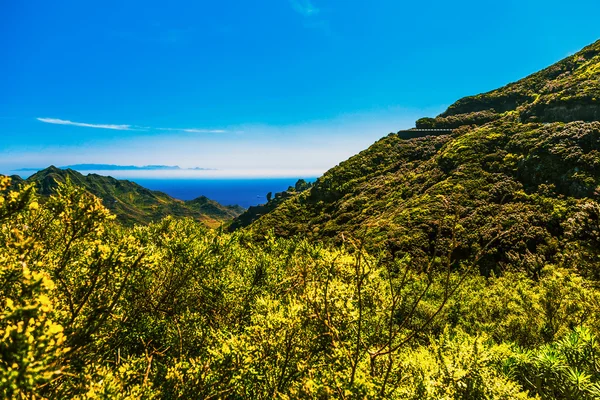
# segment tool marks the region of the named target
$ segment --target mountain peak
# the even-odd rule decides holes
[[[120,180],[107,176],[95,174],[84,175],[72,169],[62,169],[54,166],[50,166],[37,172],[29,177],[26,181],[36,184],[39,194],[46,196],[52,195],[59,183],[65,182],[68,177],[74,185],[81,187],[102,200],[104,205],[114,213],[120,221],[128,225],[135,223],[145,224],[162,218],[169,215],[190,217],[200,220],[210,227],[219,226],[225,221],[233,219],[243,211],[237,208],[226,207],[203,196],[197,199],[196,203],[187,203],[173,198],[162,192],[150,190],[128,180]]]
[[[432,128],[456,128],[467,125],[481,125],[494,121],[511,114],[522,122],[552,122],[595,121],[600,119],[600,86],[597,82],[600,78],[600,40],[551,66],[518,81],[489,92],[463,98],[452,104],[446,111],[435,118],[423,118],[417,121],[417,128],[425,129]]]

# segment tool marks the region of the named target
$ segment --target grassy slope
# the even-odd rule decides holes
[[[216,227],[240,214],[244,210],[237,206],[226,207],[203,196],[187,202],[175,199],[162,192],[149,190],[133,182],[121,180],[95,174],[83,175],[71,169],[62,170],[52,166],[29,177],[26,181],[36,183],[40,194],[47,196],[52,193],[58,182],[63,182],[68,177],[73,183],[84,188],[101,199],[104,205],[114,213],[120,222],[130,225],[135,223],[146,224],[152,221],[157,221],[166,216],[170,215],[178,217],[191,217],[200,221],[210,227]]]
[[[598,245],[589,233],[600,193],[600,65],[600,41],[578,53],[536,74],[492,92],[459,100],[439,117],[419,120],[417,125],[423,127],[458,127],[452,135],[404,140],[393,134],[379,140],[369,148],[325,173],[310,190],[287,200],[252,224],[252,229],[260,233],[270,229],[283,236],[301,234],[339,242],[350,237],[361,239],[370,245],[393,253],[408,252],[414,259],[424,261],[434,248],[444,251],[453,246],[447,242],[454,231],[458,244],[454,250],[456,259],[471,257],[492,240],[494,251],[486,251],[479,263],[483,272],[509,265],[534,271],[545,262],[566,262],[573,247],[589,248],[588,257],[599,257],[593,249]],[[577,217],[587,222],[580,226],[572,226]]]

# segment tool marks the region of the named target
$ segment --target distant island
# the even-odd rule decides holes
[[[211,171],[216,169],[196,167],[190,168],[182,168],[178,166],[156,165],[147,165],[143,166],[127,165],[103,164],[73,164],[75,165],[62,166],[58,169],[69,169],[81,171],[103,171],[126,170],[141,170],[145,171],[168,170],[183,170],[206,171]],[[37,171],[45,169],[43,168],[33,168],[27,167],[25,168],[15,169],[14,171],[22,172],[29,171]]]

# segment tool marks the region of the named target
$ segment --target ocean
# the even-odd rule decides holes
[[[266,203],[266,195],[269,191],[274,194],[285,190],[290,186],[294,186],[298,178],[272,178],[250,179],[183,179],[151,178],[129,178],[127,179],[149,189],[163,192],[174,198],[182,200],[191,200],[200,196],[205,196],[224,205],[238,205],[246,208],[256,205]],[[301,178],[314,183],[317,178]]]

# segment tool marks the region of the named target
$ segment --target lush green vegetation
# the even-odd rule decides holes
[[[209,227],[217,227],[241,214],[245,210],[238,206],[224,206],[203,196],[196,199],[184,202],[173,198],[164,193],[147,189],[133,182],[94,174],[83,175],[71,169],[60,169],[52,166],[34,174],[24,181],[17,176],[12,177],[15,183],[34,183],[40,195],[46,197],[52,195],[59,183],[63,183],[68,179],[77,186],[84,188],[90,193],[101,199],[103,203],[117,218],[122,223],[127,225],[155,223],[166,216],[185,217],[190,217],[202,222]]]
[[[595,113],[600,69],[600,42],[547,69],[497,91],[460,100],[437,118],[419,120],[421,127],[456,127],[451,135],[404,140],[393,133],[329,171],[313,185],[302,182],[239,217],[229,230],[207,228],[192,211],[230,214],[204,198],[180,204],[130,183],[66,172],[70,179],[50,179],[41,174],[27,182],[0,177],[0,395],[4,398],[37,398],[374,399],[599,399],[600,393],[600,123]],[[48,175],[63,174],[50,168]]]
[[[299,179],[293,187],[291,186],[285,191],[277,193],[273,196],[272,192],[266,193],[267,203],[250,207],[234,219],[227,227],[230,232],[246,227],[250,225],[261,216],[274,210],[282,204],[285,200],[305,191],[310,189],[313,183],[307,182],[303,179]]]
[[[278,239],[271,235],[258,243],[247,233],[228,234],[207,229],[192,220],[167,218],[158,223],[130,228],[120,226],[95,197],[71,184],[63,185],[42,205],[31,187],[5,192],[0,201],[0,298],[4,307],[0,319],[0,392],[4,398],[310,398],[489,399],[542,398],[593,399],[600,395],[599,337],[600,297],[594,282],[568,269],[546,264],[535,280],[524,272],[507,272],[499,277],[484,278],[473,268],[477,259],[454,265],[452,253],[436,255],[425,270],[416,269],[409,257],[391,259],[388,254],[368,254],[350,239],[337,249],[301,239]],[[451,229],[461,230],[455,220]]]
[[[482,249],[486,249],[476,265],[486,275],[507,270],[527,271],[534,276],[547,264],[568,265],[589,276],[598,277],[598,238],[595,233],[600,195],[600,122],[578,115],[575,121],[560,111],[548,123],[544,117],[564,91],[574,92],[579,100],[600,88],[600,41],[552,67],[493,92],[460,100],[438,118],[419,120],[422,127],[456,127],[451,135],[404,140],[394,133],[383,138],[364,151],[334,167],[317,180],[310,190],[291,196],[253,222],[252,228],[258,237],[273,229],[277,235],[288,237],[299,235],[338,244],[346,237],[360,238],[370,250],[388,252],[399,256],[410,254],[414,263],[425,266],[432,252],[444,253],[452,249],[457,260],[469,260]],[[462,228],[452,239],[446,221],[456,219]],[[541,104],[549,105],[541,114],[527,114]],[[600,105],[590,99],[588,110],[600,110]],[[535,97],[535,103],[526,102],[529,97]]]

